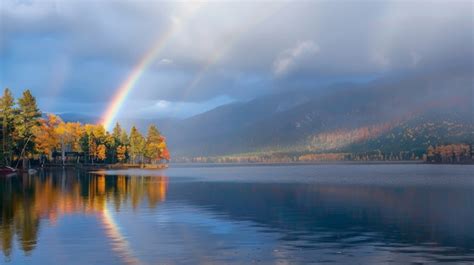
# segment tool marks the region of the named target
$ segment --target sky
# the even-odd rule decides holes
[[[248,100],[263,95],[301,89],[329,89],[329,84],[349,81],[360,82],[382,77],[453,66],[463,69],[473,69],[473,1],[420,1],[217,1],[206,2],[188,1],[75,1],[2,0],[0,4],[0,87],[9,87],[17,97],[26,88],[31,89],[43,111],[59,113],[69,112],[98,116],[103,115],[119,89],[140,61],[155,48],[155,52],[147,65],[140,70],[140,74],[118,111],[118,118],[149,118],[170,117],[185,118],[231,102]]]

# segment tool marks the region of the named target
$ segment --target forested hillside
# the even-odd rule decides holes
[[[307,94],[303,98],[298,93],[264,96],[248,102],[229,104],[185,120],[163,123],[162,130],[172,136],[170,146],[176,157],[219,156],[242,154],[294,153],[301,154],[312,152],[366,152],[375,151],[392,152],[424,150],[430,145],[434,145],[455,142],[472,142],[473,125],[472,114],[473,95],[472,97],[473,79],[469,74],[452,74],[448,79],[435,71],[424,76],[414,75],[395,81],[389,78],[378,79],[366,84],[345,84],[334,89],[326,89],[324,93]]]

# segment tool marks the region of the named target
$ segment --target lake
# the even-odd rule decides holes
[[[352,165],[208,166],[174,166],[164,171],[132,170],[89,173],[72,170],[42,171],[35,175],[0,179],[0,232],[1,264],[41,265],[128,264],[336,264],[340,263],[363,264],[474,264],[474,166],[440,165]]]

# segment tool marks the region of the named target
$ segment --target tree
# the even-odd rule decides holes
[[[107,152],[107,161],[113,163],[117,162],[116,161],[116,147],[118,143],[113,135],[107,132],[106,133],[104,141]]]
[[[89,150],[89,136],[85,131],[81,136],[79,142],[80,140],[80,146],[81,150],[84,154],[85,157],[84,158],[85,161],[89,161],[90,157]]]
[[[61,148],[62,161],[65,162],[66,157],[65,156],[65,151],[70,151],[79,152],[81,149],[81,141],[80,141],[83,130],[81,124],[79,123],[67,122],[69,123],[60,123],[56,128],[56,132],[58,136]]]
[[[6,88],[3,94],[0,98],[0,130],[2,142],[1,147],[0,160],[0,164],[10,165],[13,153],[14,145],[13,133],[14,131],[14,120],[15,114],[14,105],[15,105],[13,97],[10,90]]]
[[[135,126],[134,125],[131,129],[129,141],[130,141],[130,146],[129,153],[132,160],[132,163],[137,163],[135,162],[140,161],[140,163],[143,163],[143,159],[145,151],[146,143],[145,139],[144,138]]]
[[[23,167],[26,167],[27,158],[34,152],[34,128],[39,125],[39,118],[41,117],[41,113],[37,106],[36,99],[34,98],[29,90],[26,90],[18,101],[18,110],[15,116],[15,134],[17,150],[19,158],[23,158]]]
[[[162,151],[160,158],[163,159],[167,160],[165,161],[170,161],[170,155],[169,151],[167,147],[165,147]]]
[[[40,119],[40,125],[36,127],[34,131],[35,139],[35,147],[38,152],[47,156],[51,157],[53,151],[60,145],[59,136],[57,132],[57,128],[63,122],[60,117],[53,114],[48,114],[46,119]]]
[[[97,159],[101,161],[103,161],[107,158],[106,153],[106,146],[103,144],[101,144],[97,146],[96,155]]]
[[[118,161],[120,162],[118,163],[123,163],[126,159],[127,147],[123,145],[119,145],[117,148],[116,152]]]
[[[120,140],[119,141],[121,145],[129,146],[128,145],[130,144],[128,135],[125,129],[122,129],[120,136]]]
[[[122,131],[122,129],[119,123],[117,122],[113,130],[112,135],[116,142],[118,145],[118,143],[122,144],[124,144],[120,142]]]
[[[97,144],[93,137],[89,136],[88,139],[88,146],[89,148],[88,153],[92,163],[94,163],[95,158],[96,160],[97,150]]]
[[[97,149],[100,144],[104,144],[105,146],[107,134],[103,126],[101,125],[85,124],[83,128],[83,134],[87,135],[87,137],[83,136],[82,143],[81,145],[88,148],[82,150],[88,155],[91,162],[94,163],[95,159],[97,159]],[[87,143],[85,142],[85,138],[87,138]]]
[[[158,130],[155,125],[151,125],[148,130],[146,142],[146,146],[145,155],[148,160],[153,161],[159,160],[164,147],[164,143],[163,138]]]

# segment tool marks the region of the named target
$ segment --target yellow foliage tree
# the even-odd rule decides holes
[[[126,154],[127,150],[126,146],[122,145],[119,145],[117,148],[116,152],[118,161],[121,163],[123,163],[124,162],[126,158]]]
[[[40,153],[45,154],[51,156],[54,150],[59,147],[60,143],[59,136],[56,129],[63,124],[64,124],[60,117],[53,114],[48,114],[46,119],[40,119],[40,125],[35,127],[33,131],[35,136],[35,144],[36,150]]]
[[[106,146],[103,144],[101,144],[97,146],[96,155],[97,159],[101,161],[104,161],[106,158]]]

